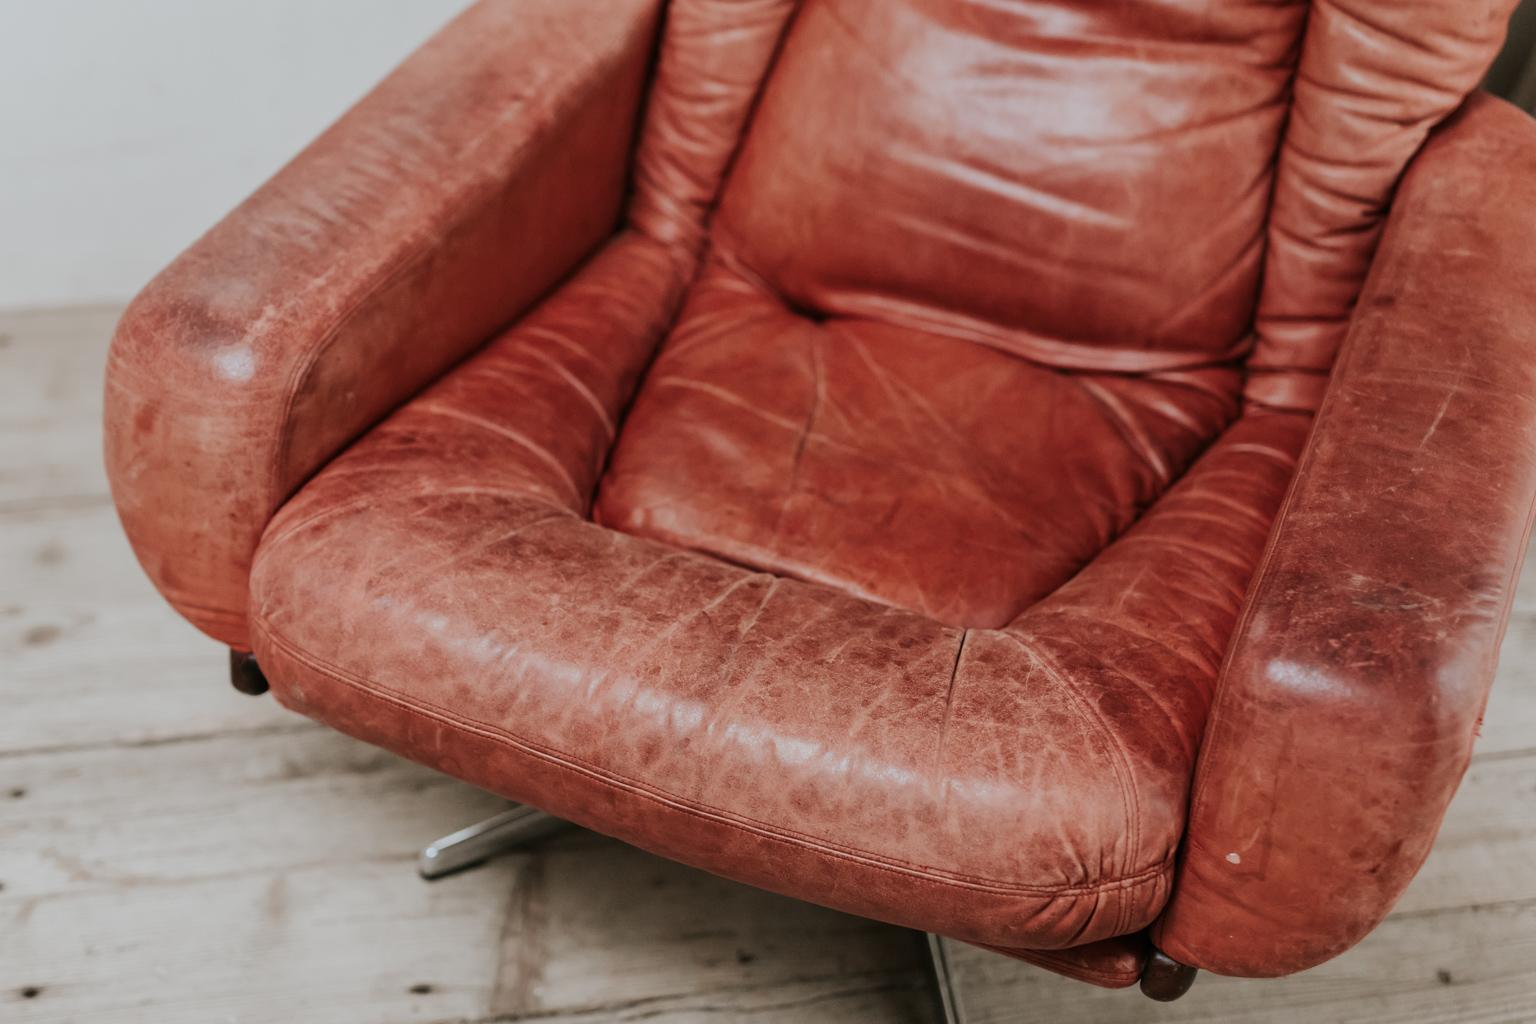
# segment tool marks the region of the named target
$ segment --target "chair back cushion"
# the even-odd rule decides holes
[[[1339,320],[1352,304],[1390,188],[1429,127],[1456,107],[1494,52],[1509,0],[1337,0],[805,0],[787,35],[722,199],[713,234],[717,251],[793,305],[813,314],[897,321],[972,338],[1052,365],[1097,370],[1161,370],[1232,358],[1250,350],[1268,243],[1282,265],[1275,312]],[[1276,320],[1273,346],[1318,346],[1315,338],[1294,339]],[[1286,187],[1274,204],[1277,166]]]

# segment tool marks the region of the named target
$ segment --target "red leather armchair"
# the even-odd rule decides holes
[[[848,0],[487,0],[461,16],[150,284],[123,316],[107,368],[107,463],[121,519],[150,578],[191,622],[258,663],[279,701],[338,729],[654,852],[774,891],[977,943],[1104,986],[1134,984],[1150,955],[1234,975],[1282,975],[1338,955],[1380,921],[1421,862],[1470,756],[1536,494],[1536,123],[1473,89],[1501,37],[1508,1],[1222,0],[1213,4]]]

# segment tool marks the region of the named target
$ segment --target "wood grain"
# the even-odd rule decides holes
[[[501,808],[498,800],[231,691],[222,649],[184,624],[149,588],[118,530],[99,463],[100,375],[114,309],[0,314],[0,856],[0,1020],[27,1022],[490,1024],[494,1022],[917,1022],[931,1019],[919,949],[910,933],[778,897],[668,863],[594,834],[573,831],[474,871],[429,886],[416,878],[411,861],[422,842]],[[1184,1001],[1169,1005],[1069,982],[1003,958],[952,943],[956,971],[975,1022],[1459,1022],[1536,1021],[1536,578],[1525,575],[1476,757],[1431,858],[1391,919],[1354,951],[1312,972],[1277,982],[1202,977]]]

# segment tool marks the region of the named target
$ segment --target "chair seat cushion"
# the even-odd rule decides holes
[[[628,416],[596,506],[604,525],[764,570],[823,583],[960,626],[1001,627],[1068,579],[1125,530],[1235,413],[1240,377],[1230,368],[1127,377],[1055,372],[978,343],[869,320],[811,320],[789,309],[743,275],[717,263],[702,276]]]
[[[1304,418],[1276,414],[1239,419],[1135,524],[1065,584],[1002,629],[965,629],[831,587],[763,572],[590,522],[584,508],[633,376],[666,313],[664,273],[643,248],[614,246],[513,330],[369,433],[305,485],[276,517],[259,546],[252,576],[253,645],[280,701],[333,727],[505,795],[690,865],[838,909],[993,946],[1058,950],[1144,928],[1166,901],[1198,738],[1227,636],[1306,428]]]

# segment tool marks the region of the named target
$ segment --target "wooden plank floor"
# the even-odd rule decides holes
[[[0,1020],[24,1022],[271,1022],[285,1024],[535,1021],[913,1022],[930,1020],[920,957],[911,934],[738,886],[579,831],[434,886],[417,881],[411,862],[420,843],[502,807],[496,799],[232,692],[224,680],[223,652],[179,620],[150,590],[120,535],[101,473],[97,422],[104,351],[115,309],[0,315]],[[986,1022],[1536,1022],[1536,582],[1526,577],[1476,759],[1429,863],[1390,920],[1352,953],[1287,981],[1253,982],[1203,977],[1185,1001],[1167,1006],[1066,981],[978,950],[954,948],[971,1019]]]

